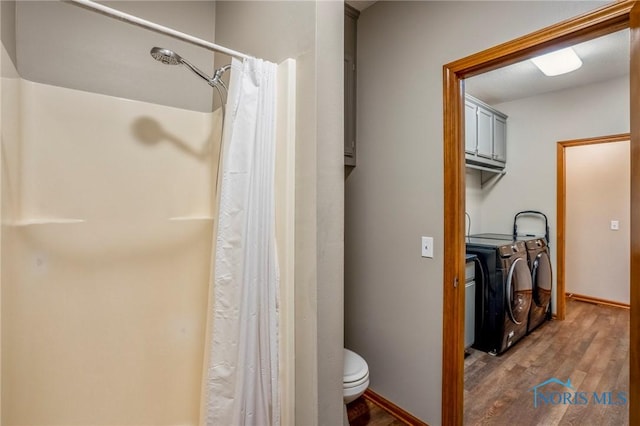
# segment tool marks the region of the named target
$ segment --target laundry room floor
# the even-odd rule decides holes
[[[464,425],[494,424],[499,425],[515,424],[520,425],[628,425],[629,339],[629,310],[571,300],[567,300],[567,313],[565,321],[548,321],[500,356],[495,356],[473,349],[465,360],[464,405]]]

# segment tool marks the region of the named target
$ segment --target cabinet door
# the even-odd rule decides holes
[[[493,148],[494,160],[502,162],[506,162],[506,120],[502,117],[494,115],[494,133]]]
[[[465,152],[471,154],[475,154],[477,147],[477,110],[476,105],[466,100],[465,101]]]
[[[344,164],[350,166],[356,166],[356,79],[357,35],[357,20],[359,15],[358,11],[345,3],[344,30]]]
[[[346,55],[344,61],[344,147],[345,165],[355,166],[356,162],[355,142],[356,138],[356,123],[355,72],[355,64],[352,56]]]
[[[493,114],[489,111],[481,107],[478,107],[477,112],[477,155],[486,158],[493,158]]]

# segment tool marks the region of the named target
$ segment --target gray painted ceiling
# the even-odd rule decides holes
[[[497,104],[527,97],[596,83],[628,75],[630,62],[629,51],[629,30],[623,30],[608,35],[572,46],[583,62],[583,66],[577,70],[566,74],[553,77],[547,77],[529,60],[524,61],[470,78],[465,80],[465,91],[489,104]]]

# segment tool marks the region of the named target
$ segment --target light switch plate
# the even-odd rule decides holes
[[[619,221],[617,220],[611,220],[610,225],[610,229],[613,230],[619,230]]]
[[[434,254],[433,244],[433,237],[429,237],[423,236],[422,239],[422,257],[433,258]]]

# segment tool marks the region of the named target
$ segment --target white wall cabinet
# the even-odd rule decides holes
[[[506,161],[506,126],[507,116],[479,100],[469,95],[465,95],[465,158],[467,164],[481,166],[498,169],[504,169]]]
[[[506,163],[506,144],[507,140],[506,135],[506,116],[494,114],[493,119],[493,131],[494,135],[493,140],[493,151],[494,159],[499,162]]]

